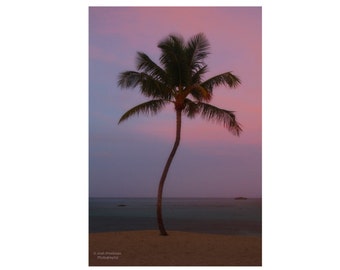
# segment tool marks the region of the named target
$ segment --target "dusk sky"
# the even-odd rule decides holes
[[[89,158],[90,165],[89,186],[90,196],[125,197],[155,197],[163,167],[172,147],[175,137],[175,110],[170,106],[155,116],[140,115],[118,125],[118,121],[124,112],[147,99],[141,95],[137,89],[121,89],[117,87],[118,73],[128,70],[136,70],[135,63],[137,51],[146,52],[157,64],[160,53],[157,43],[168,35],[174,33],[182,35],[185,40],[202,31],[206,35],[210,43],[210,54],[206,60],[209,70],[205,78],[229,71],[240,77],[242,84],[235,89],[216,88],[211,104],[225,109],[234,111],[244,130],[240,137],[235,137],[221,125],[204,120],[198,116],[194,120],[183,118],[181,143],[171,167],[164,188],[164,197],[232,197],[237,196],[262,197],[261,173],[262,167],[261,138],[262,62],[261,7],[232,7],[204,8],[182,7],[178,8],[132,7],[91,7],[89,11],[89,124],[90,151]]]

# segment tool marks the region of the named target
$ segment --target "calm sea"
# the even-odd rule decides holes
[[[232,235],[253,235],[260,236],[262,231],[262,199],[258,198],[249,198],[246,200],[238,200],[227,198],[163,198],[163,217],[165,226],[167,230],[175,230],[193,232],[197,232]],[[156,215],[156,198],[89,198],[89,232],[96,232],[123,231],[132,230],[143,230],[158,229]]]

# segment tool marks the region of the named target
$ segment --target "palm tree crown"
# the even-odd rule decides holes
[[[162,215],[162,196],[164,183],[169,169],[180,142],[182,118],[182,113],[190,118],[200,115],[206,119],[222,123],[231,133],[238,136],[242,130],[240,125],[237,121],[233,111],[218,108],[209,104],[215,87],[221,85],[229,86],[230,88],[234,88],[240,83],[240,79],[230,72],[223,73],[203,81],[203,76],[207,71],[207,66],[204,61],[209,53],[209,44],[204,34],[201,33],[193,36],[186,44],[181,36],[175,35],[171,35],[158,43],[161,53],[159,66],[144,53],[140,52],[137,53],[137,71],[128,71],[122,72],[119,76],[118,85],[123,88],[134,88],[138,86],[142,94],[152,99],[148,101],[138,105],[129,110],[120,118],[119,123],[126,120],[130,117],[141,113],[148,114],[156,114],[168,104],[173,103],[176,111],[176,137],[174,145],[163,170],[158,189],[157,206],[157,219],[161,235],[167,235],[163,222]]]
[[[203,81],[203,77],[207,71],[207,66],[204,61],[208,55],[210,46],[208,40],[202,32],[190,38],[186,44],[180,35],[170,35],[166,38],[158,43],[158,47],[161,51],[161,55],[159,59],[160,65],[151,60],[145,53],[137,52],[137,71],[128,71],[122,72],[119,76],[118,85],[122,88],[132,88],[139,87],[141,94],[152,99],[149,101],[134,107],[128,111],[120,118],[119,123],[134,115],[142,113],[147,114],[156,114],[168,104],[173,103],[176,110],[181,110],[188,118],[193,118],[197,115],[201,115],[204,119],[213,120],[222,123],[227,129],[235,135],[239,135],[242,130],[240,125],[235,118],[234,112],[218,108],[212,105],[208,104],[211,100],[214,88],[220,85],[224,85],[233,88],[240,84],[240,79],[230,72],[226,72]]]

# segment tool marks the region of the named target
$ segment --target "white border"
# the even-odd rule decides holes
[[[145,5],[144,1],[88,1],[80,4],[67,1],[59,1],[49,5],[42,1],[7,1],[1,10],[1,96],[0,100],[1,134],[1,230],[1,267],[7,269],[43,269],[47,267],[53,269],[87,269],[87,216],[87,95],[82,93],[87,90],[87,40],[88,6],[135,5]],[[312,267],[329,268],[338,265],[336,244],[339,243],[338,192],[337,184],[339,179],[338,160],[339,150],[338,106],[338,84],[339,42],[337,36],[339,19],[332,1],[315,2],[279,1],[197,1],[194,5],[203,6],[263,6],[263,169],[263,209],[264,269],[296,269]]]

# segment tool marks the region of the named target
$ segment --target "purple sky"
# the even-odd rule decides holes
[[[261,82],[262,73],[261,36],[261,7],[175,8],[148,8],[92,7],[89,11],[89,71],[90,166],[90,196],[139,197],[153,197],[157,195],[158,182],[175,137],[175,114],[171,106],[153,117],[141,116],[132,118],[120,125],[116,124],[124,111],[148,99],[140,95],[137,89],[120,90],[117,86],[117,78],[119,73],[126,70],[135,70],[136,51],[143,51],[157,62],[160,54],[156,44],[170,33],[179,33],[186,39],[200,32],[205,33],[211,45],[210,54],[207,59],[209,70],[206,78],[227,71],[232,71],[241,78],[243,84],[235,90],[216,87],[211,104],[230,110],[236,111],[236,115],[244,130],[240,137],[235,137],[220,125],[206,121],[198,117],[194,120],[184,118],[182,132],[182,140],[165,183],[164,196],[169,197],[232,197],[236,196],[261,197],[261,129]]]

